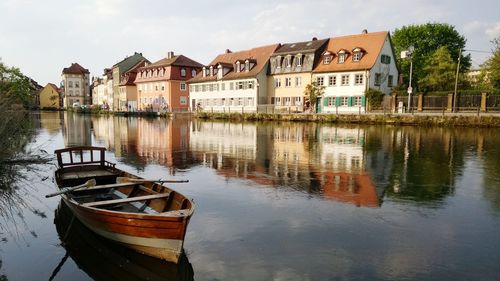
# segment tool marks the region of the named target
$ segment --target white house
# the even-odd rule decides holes
[[[370,88],[378,90],[389,95],[391,90],[397,84],[398,70],[395,61],[395,57],[390,38],[389,32],[379,32],[369,33],[364,30],[361,34],[330,38],[327,46],[323,52],[320,60],[313,71],[312,78],[318,85],[325,87],[324,95],[318,99],[316,111],[327,113],[353,113],[364,112],[366,104],[365,92]]]
[[[275,44],[237,52],[232,52],[228,50],[223,54],[218,55],[209,65],[203,68],[201,73],[188,81],[190,94],[190,110],[220,111],[218,112],[256,112],[258,104],[266,104],[268,99],[267,94],[267,70],[270,57],[279,46],[279,44]]]
[[[90,97],[89,70],[83,67],[77,63],[72,63],[71,66],[62,70],[62,83],[64,91],[63,102],[63,107],[71,107],[74,105],[79,105],[90,104],[91,100]]]

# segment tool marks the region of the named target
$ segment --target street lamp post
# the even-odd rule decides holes
[[[409,46],[408,50],[402,51],[401,54],[401,58],[404,59],[409,57],[410,61],[410,69],[409,82],[409,86],[407,90],[408,96],[408,107],[407,112],[410,112],[411,106],[411,95],[413,91],[412,84],[412,69],[413,65],[412,60],[412,55],[414,51],[414,47],[413,46]]]

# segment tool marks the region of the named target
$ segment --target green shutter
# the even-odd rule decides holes
[[[351,107],[352,107],[353,103],[353,97],[348,97],[348,106]]]
[[[361,103],[362,107],[365,107],[366,103],[366,97],[364,96],[362,96]]]
[[[323,104],[325,107],[328,106],[328,98],[327,97],[323,97]]]
[[[335,104],[337,107],[340,106],[340,97],[335,97]]]

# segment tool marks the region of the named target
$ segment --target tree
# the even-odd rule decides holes
[[[32,89],[30,84],[30,80],[24,75],[21,72],[18,68],[13,67],[9,67],[5,65],[0,61],[0,102],[6,102],[10,104],[27,104],[30,100],[30,93]]]
[[[492,89],[500,89],[500,36],[495,39],[492,42],[494,45],[493,55],[482,65],[482,71],[481,75],[483,79],[483,83],[485,84],[487,88]]]
[[[320,87],[317,83],[318,82],[313,82],[305,86],[306,87],[304,93],[309,99],[310,104],[311,108],[315,108],[317,99],[317,97],[319,97],[323,95],[325,90],[325,86],[321,85]]]
[[[413,67],[413,74],[412,81],[416,82],[414,86],[419,86],[418,81],[425,76],[425,72],[424,68],[428,63],[435,51],[441,47],[447,47],[453,62],[457,62],[459,54],[461,56],[460,71],[462,73],[469,69],[471,65],[471,60],[470,55],[463,56],[459,51],[465,48],[466,41],[465,37],[459,34],[452,25],[441,23],[426,23],[428,24],[403,26],[403,27],[394,31],[392,35],[393,46],[396,54],[396,60],[400,66],[400,70],[405,78],[406,84],[408,80],[410,69],[410,61],[401,59],[399,55],[402,51],[407,50],[409,46],[414,46],[414,51],[412,55]]]
[[[451,90],[454,88],[456,73],[456,63],[454,63],[451,57],[450,53],[447,48],[443,46],[437,49],[431,57],[427,64],[423,68],[425,76],[421,77],[418,81],[420,88],[426,91],[444,91]]]

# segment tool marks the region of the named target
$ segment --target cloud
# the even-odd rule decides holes
[[[486,28],[485,33],[488,37],[491,41],[492,40],[499,37],[500,35],[500,22],[495,22],[497,23],[492,24],[492,26]]]

